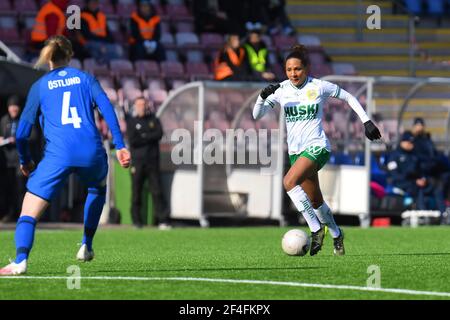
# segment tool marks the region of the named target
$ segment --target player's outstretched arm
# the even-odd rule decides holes
[[[347,102],[350,106],[358,115],[360,119],[363,123],[365,128],[365,134],[368,139],[372,141],[381,138],[381,134],[379,130],[375,125],[369,118],[361,105],[357,99],[352,95],[343,89],[340,89],[340,92],[338,98]]]
[[[271,102],[267,104],[265,103],[267,98],[275,92],[280,86],[280,84],[276,84],[276,85],[271,84],[262,90],[254,106],[253,111],[253,117],[255,120],[259,119],[263,116],[264,116],[267,111],[271,109],[273,102]]]

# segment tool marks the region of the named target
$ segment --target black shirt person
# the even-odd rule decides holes
[[[160,174],[159,159],[160,155],[159,150],[159,142],[163,135],[161,123],[154,113],[147,112],[147,108],[148,102],[144,97],[140,97],[135,100],[134,105],[135,116],[128,119],[127,125],[128,138],[130,146],[132,166],[131,165],[132,187],[132,217],[133,223],[136,227],[140,227],[144,224],[141,212],[143,199],[142,194],[144,184],[147,179],[150,193],[151,191],[156,222],[162,230],[168,228],[168,213],[167,206],[163,197],[160,179]]]

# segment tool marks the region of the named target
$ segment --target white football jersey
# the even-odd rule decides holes
[[[329,141],[325,134],[322,125],[322,117],[324,104],[329,97],[338,97],[341,90],[339,86],[330,82],[308,77],[305,82],[301,87],[296,87],[288,80],[283,81],[278,89],[264,101],[264,105],[274,107],[277,103],[283,108],[286,122],[287,134],[288,151],[290,155],[302,153],[306,148],[313,146],[319,146],[331,151]]]

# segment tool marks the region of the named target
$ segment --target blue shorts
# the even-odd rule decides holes
[[[106,185],[106,178],[108,171],[107,157],[98,163],[89,167],[71,167],[58,165],[45,159],[45,156],[35,169],[31,174],[27,183],[27,190],[31,193],[45,200],[50,201],[64,185],[68,176],[72,173],[75,173],[82,182],[89,188],[102,187]]]

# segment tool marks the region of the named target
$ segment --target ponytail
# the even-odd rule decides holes
[[[308,52],[307,48],[303,45],[299,44],[292,46],[291,50],[287,56],[285,60],[285,65],[288,59],[295,58],[301,60],[303,66],[308,67],[310,63]]]
[[[67,64],[73,56],[73,51],[71,42],[65,37],[61,35],[57,35],[50,38],[46,40],[44,48],[41,50],[40,55],[35,65],[36,69],[37,68],[44,65],[49,64],[50,60],[54,64],[60,65],[63,64]]]

